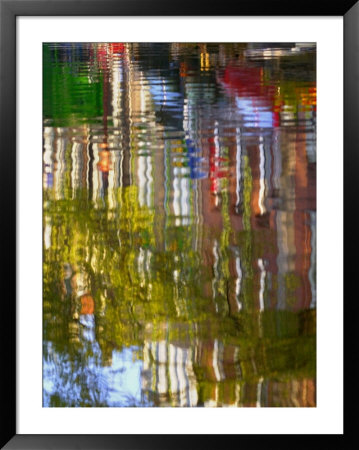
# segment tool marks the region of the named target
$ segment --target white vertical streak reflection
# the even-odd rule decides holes
[[[146,158],[146,186],[146,206],[150,208],[152,205],[152,200],[151,202],[152,194],[153,183],[152,170],[152,164],[151,157],[149,156],[147,157]]]
[[[160,341],[158,344],[158,352],[157,356],[158,360],[158,383],[157,385],[159,394],[166,394],[168,389],[166,370],[167,356],[166,341]]]
[[[189,207],[189,178],[182,177],[181,182],[180,181],[182,195],[181,196],[181,207],[182,223],[183,225],[187,225],[189,221],[190,208]]]
[[[150,343],[147,341],[145,341],[143,351],[143,371],[141,379],[142,388],[144,391],[148,391],[150,389],[152,382],[151,362],[150,349]]]
[[[177,349],[177,369],[179,384],[180,405],[182,406],[186,406],[188,405],[187,398],[188,380],[187,375],[185,369],[186,356],[183,349],[179,347]]]
[[[112,151],[110,155],[111,160],[111,164],[110,167],[112,166],[113,167],[109,170],[108,179],[108,195],[109,209],[111,210],[115,209],[117,205],[115,192],[118,184],[117,179],[118,181],[118,169],[117,171],[118,163],[118,152]]]
[[[146,166],[145,168],[146,157],[142,156],[138,156],[138,167],[137,172],[139,189],[138,191],[139,203],[142,208],[145,204],[146,181]]]
[[[262,389],[263,377],[260,377],[260,378],[257,385],[257,396],[256,407],[261,407],[261,395]]]
[[[43,157],[44,169],[44,182],[43,187],[45,189],[51,186],[48,184],[46,174],[53,174],[54,165],[53,162],[53,151],[54,137],[54,133],[53,128],[49,127],[44,127],[44,153]]]
[[[242,274],[240,257],[238,256],[237,255],[235,259],[236,265],[236,270],[237,276],[235,284],[235,288],[236,300],[238,310],[239,312],[242,308],[242,304],[239,299],[240,297],[241,286]]]
[[[54,179],[55,200],[59,200],[64,198],[64,183],[66,164],[65,159],[66,143],[66,139],[60,136],[56,139],[56,143],[57,143],[55,152],[56,166],[56,170],[54,173]]]
[[[179,388],[179,384],[177,374],[177,370],[176,372],[177,367],[176,363],[177,359],[177,349],[178,348],[171,344],[169,346],[169,367],[170,387],[173,401],[176,403]]]
[[[93,144],[93,154],[94,158],[93,163],[93,191],[92,198],[94,205],[95,209],[97,206],[97,201],[101,194],[102,184],[101,172],[98,169],[98,164],[100,159],[99,154],[98,144]]]
[[[44,240],[44,245],[46,250],[48,250],[51,246],[51,236],[52,232],[51,219],[50,217],[46,215],[45,217],[45,221]]]
[[[259,336],[261,337],[263,336],[262,317],[262,313],[264,309],[264,296],[265,282],[266,272],[264,268],[264,264],[262,259],[258,259],[258,264],[260,271],[260,281],[259,302],[259,307],[260,311],[258,317],[259,332]]]
[[[217,339],[214,340],[213,355],[213,363],[212,361],[214,371],[217,381],[221,381],[225,379],[225,376],[223,368],[222,360],[223,356],[222,353],[223,349],[222,347],[220,348],[219,344]]]
[[[264,309],[264,296],[265,282],[266,272],[264,266],[263,260],[261,258],[259,259],[258,260],[258,266],[260,270],[260,286],[259,299],[259,303],[260,311],[263,311]]]
[[[214,138],[215,150],[215,157],[218,158],[220,153],[219,135],[218,124],[217,120],[216,122],[215,120]]]
[[[175,222],[176,226],[179,226],[181,222],[179,218],[180,214],[180,183],[178,175],[179,175],[179,169],[175,167],[173,171],[174,176],[173,183],[173,208],[174,214],[176,218]]]
[[[198,396],[197,387],[196,376],[194,372],[193,365],[192,360],[193,362],[193,353],[192,349],[189,349],[187,353],[186,369],[187,371],[189,383],[189,390],[188,394],[189,398],[189,406],[196,406],[198,402]]]
[[[80,178],[82,162],[81,153],[82,148],[82,144],[77,143],[75,142],[72,147],[71,154],[72,166],[71,175],[72,193],[72,197],[74,200],[76,190],[80,188],[80,184],[81,178]]]

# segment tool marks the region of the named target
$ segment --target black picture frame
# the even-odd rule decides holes
[[[185,0],[86,0],[0,0],[0,187],[2,207],[1,232],[1,253],[4,264],[1,271],[2,285],[2,334],[1,357],[3,381],[1,387],[1,407],[3,414],[1,424],[1,448],[12,449],[115,449],[178,449],[199,447],[218,448],[226,446],[264,445],[268,448],[285,448],[290,442],[311,448],[325,438],[333,448],[350,448],[356,414],[347,412],[351,403],[356,401],[351,396],[353,379],[357,373],[355,363],[357,354],[351,346],[355,336],[354,329],[355,311],[354,264],[350,264],[356,247],[355,194],[355,178],[359,160],[359,153],[356,149],[359,141],[359,56],[359,3],[355,0],[344,0],[340,2],[312,1],[291,2],[279,0],[266,0],[230,2],[226,0],[202,3]],[[16,17],[21,16],[115,16],[322,16],[343,16],[344,22],[344,231],[348,238],[344,241],[344,260],[347,264],[344,274],[344,284],[347,297],[344,312],[345,328],[344,369],[345,381],[344,402],[345,408],[344,435],[336,435],[154,435],[17,435],[16,430],[16,242],[17,229],[16,192]],[[349,298],[348,294],[353,292],[353,298]]]

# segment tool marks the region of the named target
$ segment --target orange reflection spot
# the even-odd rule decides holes
[[[109,172],[110,168],[110,152],[106,150],[104,150],[99,152],[100,160],[98,164],[97,165],[98,169],[102,172]]]
[[[81,309],[80,314],[82,315],[89,314],[93,314],[94,312],[94,301],[91,295],[87,294],[86,294],[81,297]]]
[[[183,77],[189,76],[188,75],[188,67],[186,63],[185,62],[181,62],[180,65],[180,76]]]

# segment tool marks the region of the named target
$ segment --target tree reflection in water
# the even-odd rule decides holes
[[[315,47],[291,44],[276,48],[247,44],[48,44],[44,46],[43,257],[43,394],[43,406],[316,406],[316,193],[316,100]]]

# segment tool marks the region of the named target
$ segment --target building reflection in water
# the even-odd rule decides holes
[[[316,91],[315,46],[286,43],[275,48],[257,44],[115,44],[44,44],[43,258],[44,278],[43,316],[44,320],[44,406],[316,406]]]

